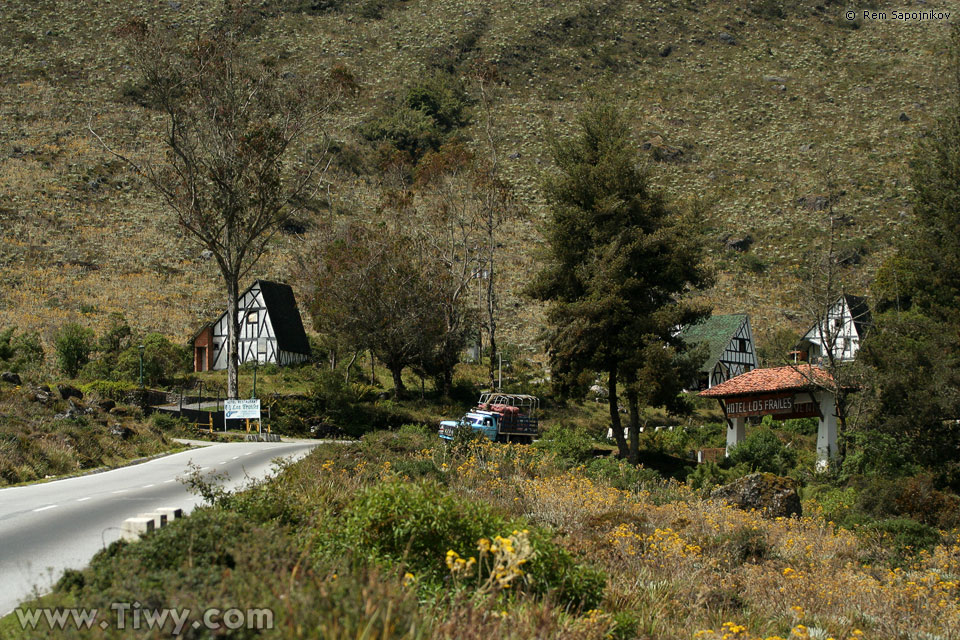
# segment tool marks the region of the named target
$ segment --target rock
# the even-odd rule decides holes
[[[808,152],[813,149],[813,145],[812,143],[808,143],[800,146],[800,152]]]
[[[741,237],[733,236],[728,237],[725,241],[725,247],[729,250],[740,252],[744,252],[748,251],[754,242],[753,238],[749,234]]]
[[[711,494],[711,498],[725,500],[732,505],[745,510],[756,510],[769,518],[798,516],[802,515],[802,509],[795,481],[790,478],[782,477],[769,473],[753,473],[716,489]]]
[[[57,389],[62,399],[65,400],[71,398],[83,399],[83,393],[75,387],[64,384],[58,384]]]
[[[659,53],[660,58],[661,57],[667,57],[672,53],[673,49],[672,45],[667,45],[661,49]]]
[[[199,258],[202,260],[208,260],[212,258],[213,257],[213,253],[210,249],[205,249],[200,253]]]
[[[118,423],[114,423],[109,429],[109,432],[111,436],[119,437],[124,440],[128,439],[136,433],[133,430]]]
[[[824,196],[819,196],[810,195],[798,198],[797,203],[810,211],[823,211],[827,209],[830,202],[828,197]]]
[[[660,162],[679,162],[683,160],[684,152],[680,148],[667,145],[658,145],[652,147],[652,156],[655,161]]]
[[[718,35],[718,39],[722,42],[729,45],[735,45],[737,44],[735,39],[732,35],[727,32],[722,32]]]
[[[763,76],[763,81],[779,84],[784,84],[788,81],[783,77],[768,75]]]
[[[47,386],[44,385],[40,387],[35,387],[31,389],[32,399],[34,401],[42,404],[46,404],[52,400],[52,394]]]
[[[3,372],[0,376],[0,380],[11,384],[18,385],[18,386],[22,384],[22,380],[18,374],[11,372]]]
[[[520,152],[515,152],[510,154],[509,154],[508,158],[515,160],[522,158]]]
[[[116,407],[116,402],[112,400],[108,399],[101,399],[97,404],[98,408],[102,411],[109,412]]]
[[[912,119],[903,112],[902,111],[898,118],[900,122],[908,122]]]

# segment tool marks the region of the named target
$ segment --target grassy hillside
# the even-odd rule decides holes
[[[844,217],[851,280],[866,290],[875,269],[910,218],[908,161],[916,139],[933,123],[945,101],[947,24],[846,21],[842,5],[809,1],[663,2],[512,0],[260,0],[248,17],[259,53],[294,71],[338,66],[354,76],[359,87],[327,124],[341,151],[327,201],[312,216],[374,215],[380,198],[373,148],[358,133],[412,80],[438,67],[462,78],[478,63],[494,65],[499,79],[492,116],[504,170],[524,205],[525,215],[507,233],[505,334],[511,343],[533,344],[539,311],[516,294],[535,266],[545,209],[538,186],[549,167],[548,139],[567,134],[589,94],[600,92],[625,102],[634,123],[638,155],[650,162],[653,179],[677,206],[698,211],[719,276],[715,288],[703,295],[720,312],[749,311],[761,343],[779,326],[798,328],[807,322],[800,312],[804,286],[795,269],[820,240],[827,197]],[[74,319],[96,328],[114,311],[122,311],[135,327],[186,341],[200,322],[223,307],[216,268],[176,227],[169,212],[135,175],[99,149],[86,130],[88,122],[120,149],[149,156],[160,152],[152,133],[157,117],[135,104],[132,72],[117,28],[136,15],[189,28],[209,22],[218,2],[15,1],[0,16],[0,326],[40,330],[46,339],[63,323]],[[302,236],[281,235],[256,276],[286,279]],[[724,238],[750,235],[754,242],[746,254],[725,248]],[[481,151],[478,118],[461,132]]]

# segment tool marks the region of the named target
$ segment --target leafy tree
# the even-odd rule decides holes
[[[960,360],[956,357],[960,346],[960,229],[960,34],[955,33],[952,48],[954,74],[950,106],[931,134],[921,139],[911,166],[914,197],[914,222],[899,244],[897,252],[882,265],[873,288],[881,314],[875,320],[875,328],[862,347],[858,358],[865,367],[868,428],[859,440],[871,447],[896,437],[899,449],[880,461],[860,456],[862,466],[880,466],[887,469],[901,469],[910,464],[939,467],[960,462],[960,431],[954,421],[960,416]]]
[[[139,73],[144,103],[161,112],[166,129],[157,133],[167,153],[162,164],[139,163],[106,147],[112,153],[125,161],[155,189],[174,212],[180,227],[212,253],[224,282],[228,322],[228,397],[237,397],[238,335],[238,300],[241,283],[267,249],[272,237],[317,188],[326,152],[315,140],[321,115],[335,101],[337,92],[320,80],[284,73],[280,67],[261,64],[244,46],[244,14],[226,3],[223,18],[213,27],[183,41],[176,34],[135,21],[128,26],[134,53],[132,61]]]
[[[378,233],[353,223],[330,231],[301,260],[301,272],[309,283],[311,312],[316,330],[355,350],[369,349],[391,370],[396,396],[402,396],[406,390],[401,376],[404,368],[421,363],[435,352],[445,332],[443,309],[439,294],[445,274],[436,268],[436,263],[423,259],[425,254],[413,239],[395,230]]]
[[[862,346],[858,356],[859,362],[868,369],[869,383],[864,392],[867,415],[865,421],[869,426],[868,441],[896,437],[897,456],[915,464],[935,466],[960,459],[960,430],[952,418],[960,415],[960,361],[957,354],[956,335],[946,330],[942,322],[926,316],[916,309],[905,311],[890,311],[877,317],[874,329]],[[873,468],[902,468],[902,463],[866,459],[861,462],[871,467],[858,470],[869,471]]]
[[[580,116],[577,136],[554,143],[553,156],[558,172],[546,181],[545,190],[552,212],[546,232],[548,243],[547,263],[529,289],[536,298],[550,302],[548,342],[552,373],[564,391],[579,387],[600,371],[608,375],[610,419],[620,454],[636,462],[639,456],[639,414],[642,403],[662,404],[675,411],[683,408],[677,397],[688,370],[681,376],[670,373],[690,366],[674,328],[702,317],[703,312],[677,300],[687,289],[708,283],[708,275],[701,263],[702,249],[690,222],[670,211],[660,194],[649,188],[647,175],[636,166],[635,147],[631,144],[628,125],[620,109],[598,101]],[[626,443],[618,408],[621,381],[624,386],[630,412],[630,443]]]
[[[168,383],[176,377],[190,371],[192,363],[190,350],[183,346],[173,343],[164,335],[157,333],[149,333],[143,339],[143,363],[144,385],[154,385]],[[114,377],[122,380],[135,381],[139,380],[140,353],[138,345],[132,345],[118,355]]]
[[[94,342],[94,331],[75,323],[68,323],[62,327],[55,337],[54,342],[57,365],[62,372],[69,377],[75,377],[83,366],[89,361]]]

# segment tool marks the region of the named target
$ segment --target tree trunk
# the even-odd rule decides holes
[[[227,397],[236,400],[239,396],[238,373],[239,359],[238,355],[239,311],[238,307],[239,289],[238,278],[232,274],[224,274],[228,296],[227,307],[228,346],[227,357]]]
[[[629,462],[634,465],[639,464],[639,396],[632,380],[628,385],[626,392],[629,408]]]
[[[489,371],[490,383],[490,388],[494,389],[495,373],[495,363],[497,359],[496,326],[496,320],[495,316],[496,306],[496,301],[494,295],[494,240],[492,232],[488,241],[490,244],[490,254],[488,258],[489,268],[487,287],[487,328],[489,337],[490,357]]]
[[[618,407],[617,384],[617,374],[615,370],[611,370],[609,376],[609,394],[608,398],[612,432],[619,450],[619,457],[626,458],[629,456],[629,450],[624,435]]]
[[[355,351],[351,359],[347,365],[346,368],[344,382],[348,385],[350,381],[351,369],[356,361],[359,355],[359,351]]]
[[[402,365],[398,366],[391,364],[389,366],[392,375],[394,386],[394,398],[399,399],[404,396],[406,390],[402,378],[402,371],[403,367]]]

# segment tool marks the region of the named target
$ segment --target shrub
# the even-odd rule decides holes
[[[450,572],[444,564],[444,551],[450,550],[465,558],[478,555],[478,541],[498,535],[509,535],[512,530],[527,529],[535,553],[527,568],[531,589],[539,594],[553,591],[562,602],[587,608],[595,606],[601,600],[606,579],[601,571],[576,563],[571,555],[552,541],[548,531],[527,526],[524,521],[509,521],[481,503],[453,496],[434,482],[409,483],[395,480],[367,488],[346,510],[348,515],[338,533],[340,548],[330,550],[338,552],[353,551],[356,560],[369,560],[404,566],[421,580],[439,584]]]
[[[145,385],[157,385],[171,382],[176,376],[190,371],[190,354],[187,348],[173,343],[163,335],[156,333],[150,333],[143,340],[143,380]],[[140,351],[137,345],[132,345],[119,353],[114,377],[123,380],[138,381],[140,369]]]
[[[14,335],[14,328],[10,327],[0,332],[0,361],[5,362],[4,366],[12,371],[17,372],[43,365],[44,353],[38,334],[31,332]]]
[[[909,518],[891,518],[866,525],[865,530],[877,532],[887,541],[893,543],[893,550],[900,560],[914,555],[922,550],[928,550],[942,541],[939,531],[933,528]]]
[[[68,323],[61,328],[54,340],[57,363],[60,370],[70,378],[76,377],[80,370],[88,361],[93,346],[94,332],[75,323]]]
[[[752,433],[741,443],[729,451],[729,459],[734,465],[745,464],[755,471],[763,471],[785,476],[793,468],[797,460],[797,455],[795,451],[786,447],[775,433],[767,428],[760,428]]]
[[[583,462],[592,457],[596,442],[585,427],[561,424],[553,427],[534,443],[534,447],[553,454],[559,460],[565,463],[573,465]]]
[[[589,476],[601,480],[618,489],[625,490],[638,491],[644,484],[660,477],[657,471],[633,465],[625,461],[606,456],[592,459],[585,466],[585,471]]]

